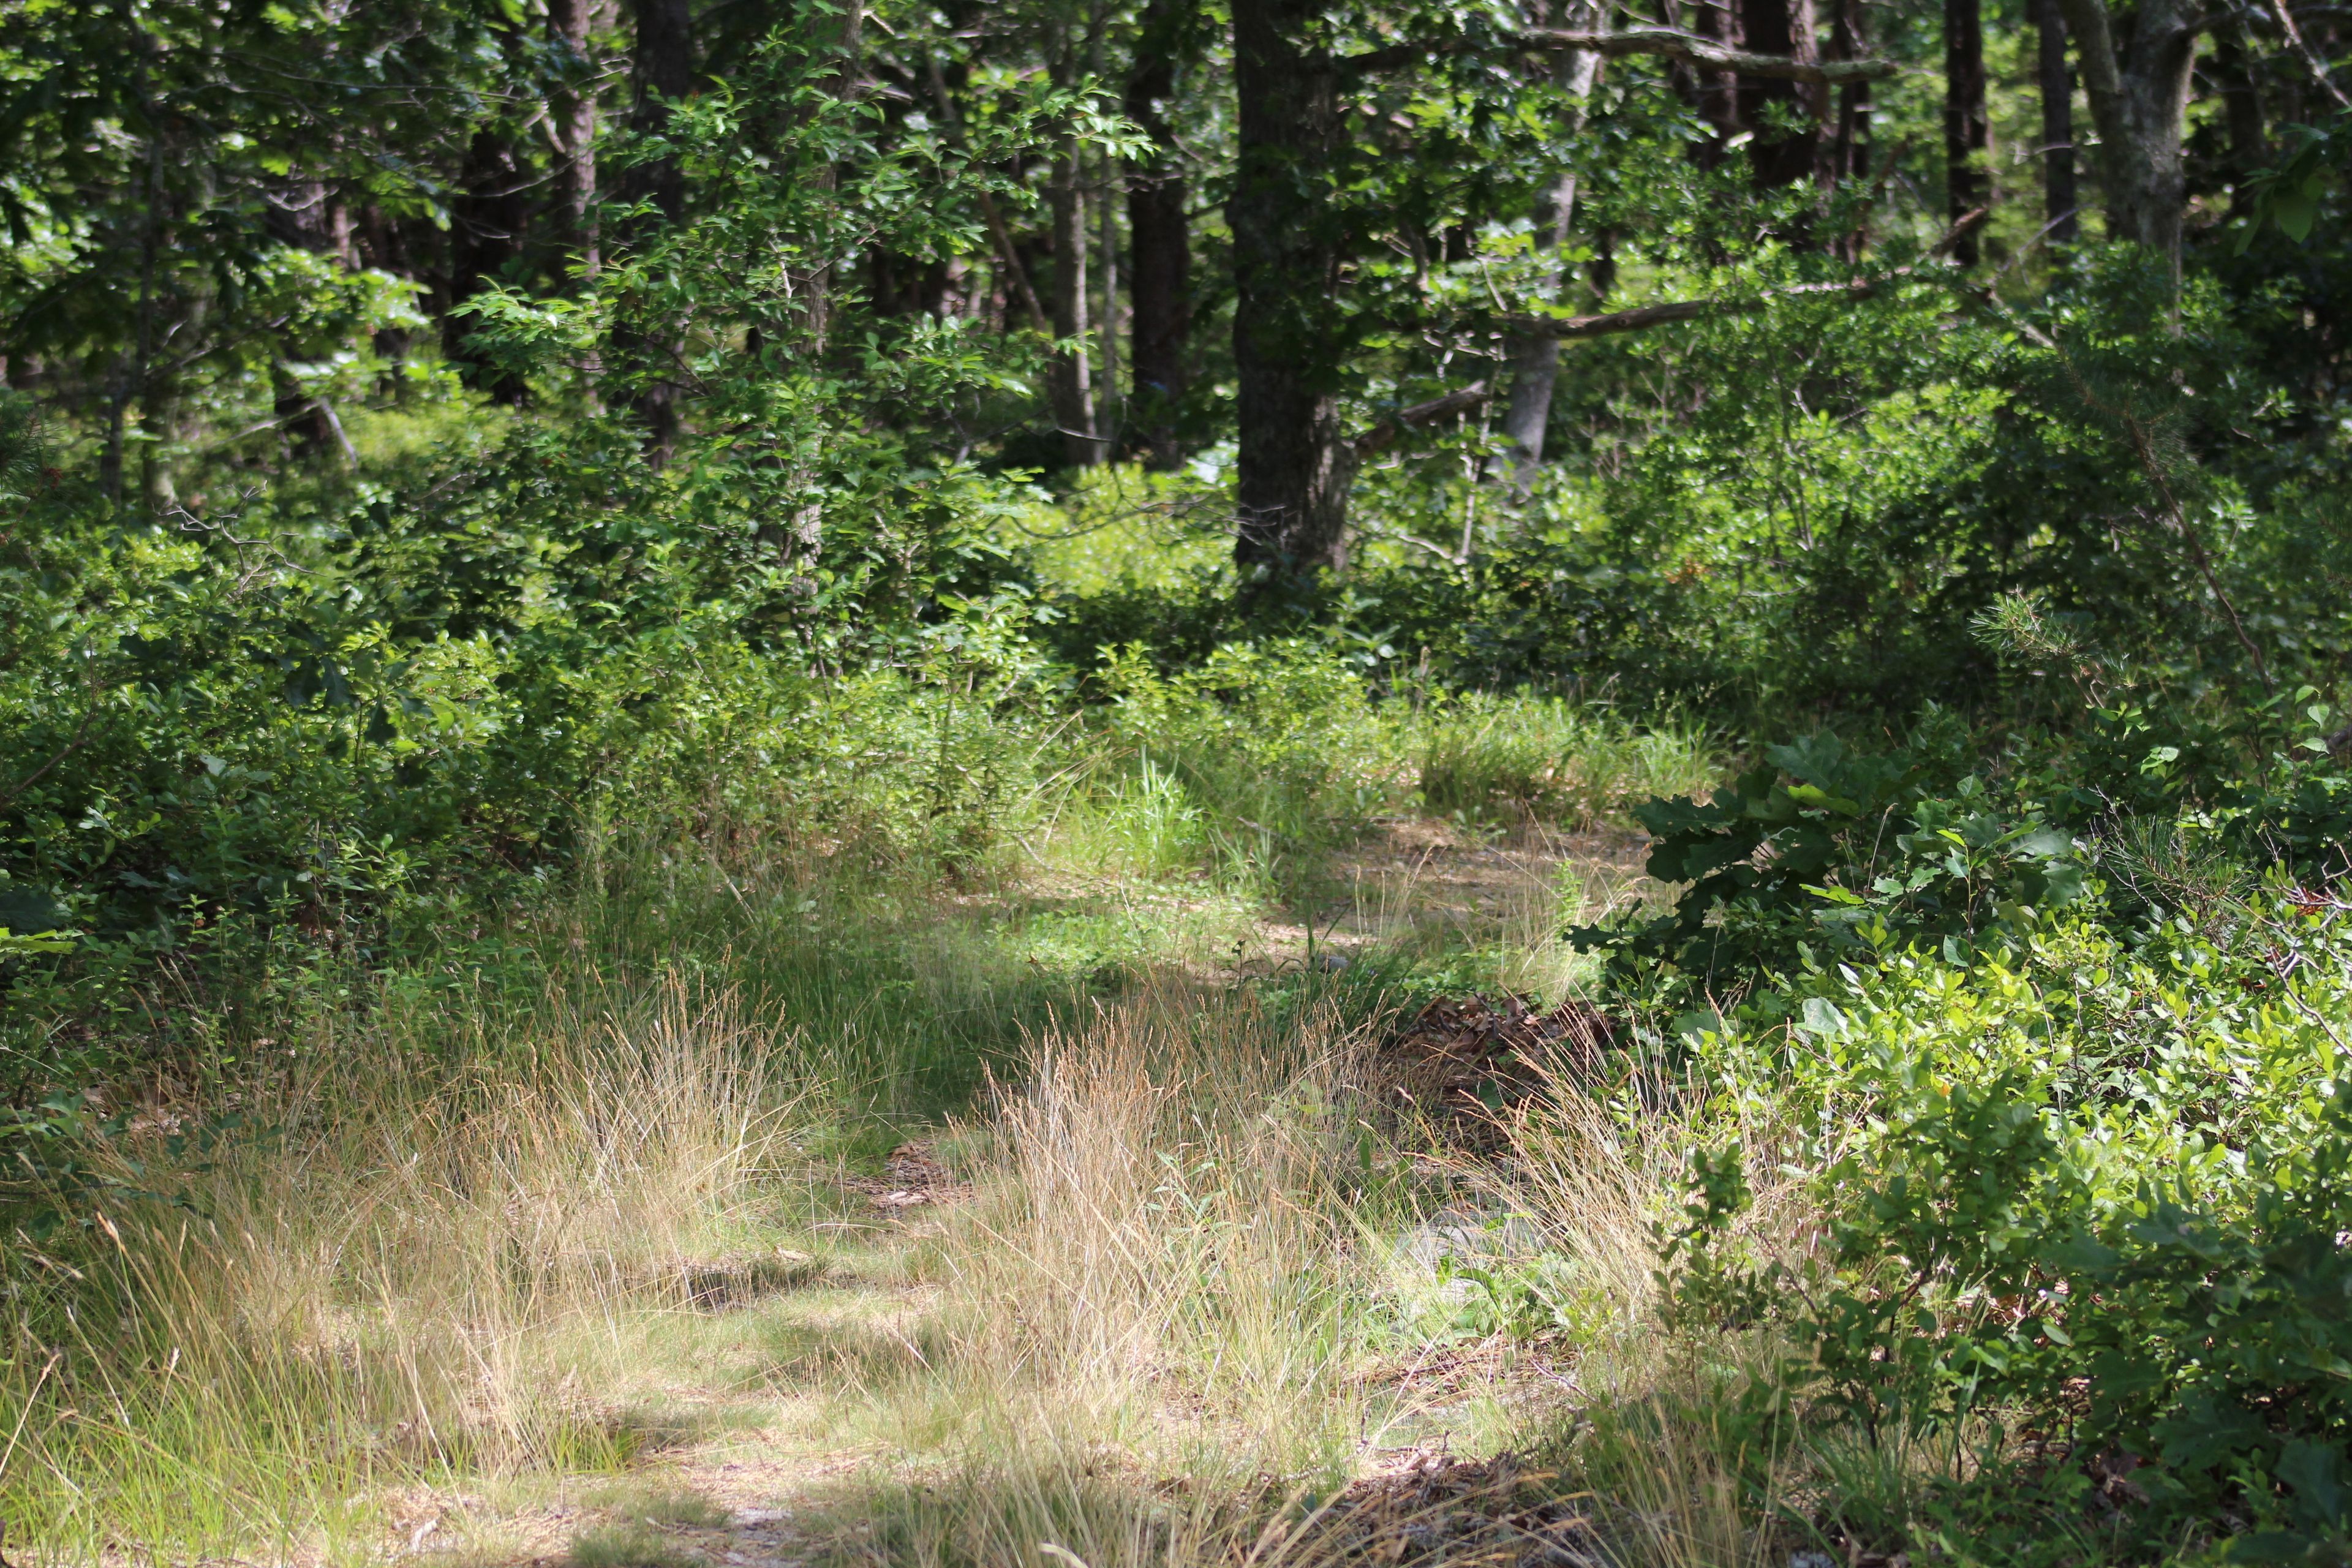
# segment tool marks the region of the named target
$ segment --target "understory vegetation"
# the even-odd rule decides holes
[[[0,5],[0,1563],[759,1568],[2080,1568],[2352,1562],[2352,454],[2347,447],[2345,8],[2141,0],[1423,4],[470,0]]]

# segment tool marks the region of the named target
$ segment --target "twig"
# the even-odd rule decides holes
[[[2352,100],[2335,85],[2325,65],[2301,32],[2287,0],[2273,0],[2273,8],[2284,31],[2305,62],[2315,81],[2342,109],[2352,110]]]

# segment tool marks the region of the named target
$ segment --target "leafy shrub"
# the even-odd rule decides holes
[[[1671,1292],[1680,1312],[1730,1322],[1778,1319],[1805,1349],[1789,1381],[1815,1395],[1815,1412],[1885,1430],[1990,1430],[1988,1461],[2039,1447],[2059,1458],[2040,1474],[2043,1505],[2065,1513],[2093,1500],[2125,1507],[2137,1538],[2153,1545],[2192,1526],[2230,1534],[2232,1557],[2335,1559],[2352,1527],[2341,1460],[2352,1442],[2352,1094],[2334,1020],[2352,1017],[2348,946],[2333,910],[2278,894],[2246,905],[2219,935],[2171,930],[2136,944],[2082,919],[2056,921],[1968,968],[1915,951],[1867,970],[1806,979],[1789,1027],[1713,1037],[1707,1063],[1739,1100],[1769,1095],[1801,1145],[1778,1156],[1811,1172],[1824,1229],[1811,1247],[1745,1262],[1730,1235],[1746,1191],[1735,1176],[1704,1183],[1681,1238]],[[1738,1164],[1729,1151],[1701,1162],[1702,1175]]]
[[[1352,837],[1380,811],[1391,808],[1402,799],[1391,726],[1373,707],[1360,658],[1304,638],[1220,646],[1197,668],[1163,675],[1135,647],[1114,650],[1101,678],[1114,698],[1108,722],[1117,739],[1169,766],[1204,812],[1222,851],[1231,859],[1264,864]]]
[[[1981,781],[1935,754],[1933,733],[1919,750],[1876,757],[1853,753],[1832,734],[1766,748],[1764,762],[1702,803],[1686,796],[1638,805],[1633,814],[1654,837],[1647,872],[1661,882],[1687,885],[1669,915],[1612,928],[1583,928],[1570,934],[1577,944],[1604,952],[1622,978],[1663,974],[1682,990],[1744,986],[1767,971],[1790,971],[1818,951],[1843,955],[1882,953],[1928,940],[1958,962],[1981,942],[2011,942],[2084,891],[2084,866],[2072,835],[2031,807],[2003,802]]]

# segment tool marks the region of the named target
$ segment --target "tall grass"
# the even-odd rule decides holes
[[[789,1123],[778,1037],[723,995],[679,981],[583,1028],[561,1007],[497,1059],[452,1073],[424,1072],[397,1024],[352,1038],[325,1031],[301,1043],[312,1066],[247,1107],[274,1123],[264,1135],[226,1140],[209,1159],[170,1175],[176,1116],[166,1110],[95,1151],[112,1196],[80,1208],[77,1226],[37,1246],[19,1234],[1,1315],[0,1405],[19,1426],[0,1485],[0,1510],[47,1554],[86,1561],[124,1545],[197,1555],[335,1542],[362,1521],[370,1489],[388,1480],[450,1470],[608,1464],[626,1456],[633,1439],[606,1396],[634,1341],[630,1314],[677,1301],[689,1261],[723,1252],[750,1186]]]
[[[373,1551],[371,1503],[383,1487],[437,1475],[620,1464],[646,1442],[621,1397],[646,1357],[646,1334],[761,1234],[758,1194],[782,1173],[867,1157],[898,1140],[894,1128],[960,1102],[1078,994],[1074,977],[1023,962],[930,889],[881,889],[853,870],[790,861],[735,867],[671,849],[598,855],[579,885],[377,976],[293,991],[231,1042],[244,1059],[200,1092],[155,1089],[122,1131],[88,1141],[68,1192],[13,1192],[0,1286],[0,1520],[59,1560],[91,1560],[121,1543],[199,1556],[256,1548]],[[182,1012],[207,1005],[194,990],[170,1000]]]
[[[830,840],[677,840],[634,851],[592,832],[568,889],[454,919],[388,971],[290,990],[229,1029],[207,1089],[151,1092],[123,1132],[92,1142],[58,1229],[13,1237],[0,1276],[0,1517],[47,1558],[376,1555],[387,1488],[628,1464],[663,1439],[631,1406],[668,1318],[776,1240],[776,1194],[964,1109],[980,1190],[905,1259],[919,1303],[868,1346],[840,1342],[776,1366],[778,1379],[828,1400],[832,1436],[899,1457],[853,1500],[872,1526],[858,1550],[892,1563],[1061,1562],[1044,1542],[1091,1565],[1318,1559],[1334,1538],[1315,1529],[1373,1452],[1425,1430],[1428,1395],[1396,1375],[1458,1334],[1407,1240],[1465,1190],[1381,1099],[1367,995],[1261,999],[1181,980],[1177,964],[1118,999],[1082,963],[1039,963],[1018,885],[928,880],[912,860]],[[1286,856],[1306,861],[1400,801],[1413,732],[1333,672],[1317,693],[1228,710],[1205,684],[1138,706],[1057,845],[1131,882],[1206,863],[1262,886]],[[1591,808],[1703,766],[1700,737],[1650,742],[1563,710],[1495,704],[1426,731],[1430,756],[1503,755],[1502,733],[1549,736],[1551,778],[1587,780]],[[1654,1162],[1626,1176],[1621,1202],[1576,1209],[1595,1295],[1628,1324],[1641,1318],[1647,1267],[1630,1216],[1656,1200]],[[1480,800],[1537,798],[1492,766]],[[996,820],[1048,821],[1044,785]],[[1532,1174],[1517,1203],[1557,1202]]]
[[[1419,739],[1419,783],[1423,802],[1432,811],[1502,823],[1540,821],[1584,827],[1614,816],[1644,798],[1688,794],[1712,784],[1719,770],[1713,742],[1702,725],[1680,714],[1667,713],[1635,726],[1608,709],[1553,698],[1472,694],[1435,710],[1423,722]]]
[[[865,1549],[875,1561],[915,1564],[1067,1562],[1045,1542],[1095,1567],[1220,1561],[1247,1547],[1268,1506],[1292,1491],[1329,1490],[1351,1472],[1364,1434],[1394,1417],[1392,1404],[1359,1374],[1384,1342],[1365,1237],[1410,1219],[1406,1189],[1359,1158],[1369,1036],[1327,1006],[1285,1023],[1244,999],[1171,985],[1150,991],[1079,1028],[1046,1035],[991,1121],[999,1157],[981,1203],[961,1217],[940,1259],[940,1292],[915,1343],[921,1373],[872,1396],[856,1416],[863,1431],[939,1463],[920,1488],[887,1486],[856,1505],[882,1526]]]

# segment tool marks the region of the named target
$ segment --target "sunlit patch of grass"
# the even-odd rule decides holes
[[[1104,464],[1077,471],[1071,492],[1059,505],[1040,503],[1007,518],[998,532],[1002,542],[1026,553],[1041,581],[1058,592],[1079,595],[1144,590],[1164,591],[1229,583],[1234,574],[1230,495],[1190,471],[1153,472],[1133,464]]]
[[[1712,785],[1721,768],[1711,739],[1698,722],[1674,714],[1652,715],[1637,725],[1610,709],[1551,698],[1473,694],[1435,710],[1423,721],[1419,762],[1421,795],[1430,810],[1475,821],[1511,822],[1539,821],[1578,827],[1605,820],[1646,798],[1687,794]]]
[[[860,1456],[856,1476],[828,1480],[841,1553],[875,1563],[1013,1563],[1113,1565],[1320,1561],[1307,1519],[1393,1447],[1452,1442],[1461,1453],[1549,1438],[1529,1415],[1559,1376],[1632,1410],[1663,1375],[1640,1340],[1656,1262],[1648,1220],[1676,1177],[1650,1145],[1605,1144],[1600,1126],[1528,1121],[1507,1187],[1434,1154],[1412,1118],[1378,1100],[1378,986],[1318,972],[1257,989],[1186,970],[1186,919],[1239,921],[1246,907],[1139,883],[1102,902],[829,885],[799,868],[670,865],[524,915],[543,991],[411,988],[371,1023],[320,1019],[311,1076],[269,1088],[272,1142],[231,1142],[176,1189],[193,1206],[130,1198],[59,1242],[47,1269],[12,1263],[14,1365],[0,1369],[0,1409],[28,1412],[0,1510],[59,1560],[95,1560],[119,1541],[191,1556],[266,1549],[346,1562],[382,1556],[385,1488],[453,1477],[661,1476],[659,1486],[604,1494],[606,1518],[572,1542],[576,1568],[688,1568],[692,1531],[725,1527],[726,1510],[675,1477],[700,1456],[745,1448]],[[1590,1286],[1573,1363],[1445,1307],[1436,1262],[1402,1240],[1465,1197],[1529,1210]],[[959,1189],[951,1202],[888,1210],[852,1187],[918,1126]],[[1653,1489],[1679,1498],[1706,1478],[1695,1469]],[[960,1120],[936,1120],[958,1081],[968,1086]],[[1089,982],[1107,957],[1123,964],[1118,986]]]

